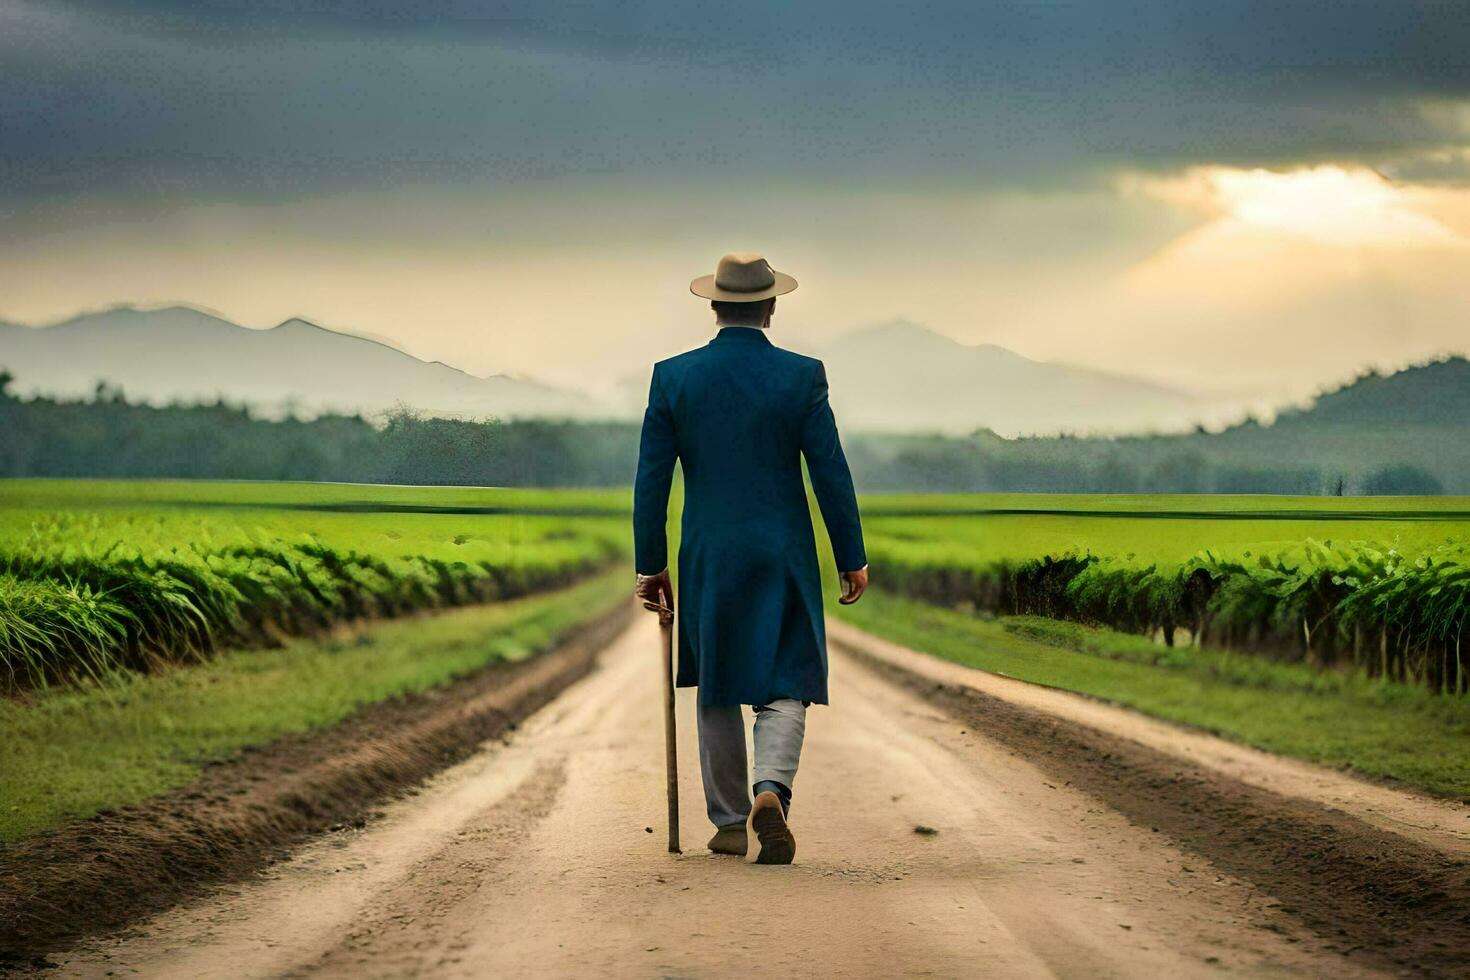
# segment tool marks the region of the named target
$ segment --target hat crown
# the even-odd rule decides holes
[[[762,254],[753,252],[733,252],[725,255],[719,262],[715,273],[697,277],[690,284],[691,293],[702,298],[719,301],[749,303],[763,300],[788,293],[797,288],[797,281],[790,275],[774,270]]]
[[[762,254],[752,252],[727,253],[718,263],[714,282],[719,289],[740,293],[748,292],[752,293],[770,289],[776,282],[775,272]]]

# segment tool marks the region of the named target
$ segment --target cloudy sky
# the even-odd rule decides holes
[[[794,347],[813,348],[850,329],[902,316],[969,343],[999,343],[1033,357],[1095,365],[1210,390],[1297,395],[1367,364],[1393,365],[1470,345],[1470,8],[1463,0],[1258,0],[893,3],[627,0],[620,2],[257,0],[86,3],[0,0],[0,319],[39,324],[114,303],[192,302],[254,327],[301,315],[481,373],[512,369],[562,382],[599,383],[706,339],[710,314],[686,288],[726,250],[759,249],[802,284],[779,304],[776,326]]]

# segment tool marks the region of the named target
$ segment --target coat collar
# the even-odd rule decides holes
[[[725,341],[743,342],[753,342],[767,345],[771,345],[766,328],[732,325],[721,327],[715,336],[710,343]]]

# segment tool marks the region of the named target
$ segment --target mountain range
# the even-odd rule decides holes
[[[0,325],[0,365],[16,376],[16,391],[67,397],[89,395],[100,380],[122,388],[127,397],[154,403],[212,400],[218,396],[251,405],[269,416],[290,409],[308,416],[331,412],[374,414],[402,405],[433,415],[528,417],[602,417],[605,407],[585,395],[508,374],[480,378],[439,362],[424,361],[380,341],[336,332],[302,319],[291,319],[267,330],[250,329],[193,308],[177,306],[151,310],[123,307],[79,316],[45,328]]]
[[[637,418],[647,389],[647,377],[625,379],[613,396],[602,397],[512,374],[478,377],[442,363],[424,361],[381,341],[331,330],[299,318],[266,329],[251,329],[188,306],[145,309],[123,306],[41,327],[0,324],[0,366],[13,373],[18,393],[73,397],[90,395],[100,380],[121,388],[128,398],[154,403],[224,399],[248,404],[265,414],[379,413],[402,405],[427,414],[466,417]],[[1002,435],[1183,429],[1202,419],[1220,417],[1220,408],[1184,392],[1135,378],[1030,359],[1002,347],[966,345],[904,320],[852,331],[811,352],[826,362],[835,411],[844,430],[886,432],[926,431],[961,435],[985,428]]]
[[[936,431],[957,436],[983,428],[1004,436],[1065,432],[1106,433],[1182,429],[1218,413],[1217,407],[1191,394],[1139,379],[1076,366],[1032,360],[996,345],[966,345],[912,322],[900,320],[851,332],[813,352],[826,364],[834,410],[845,428],[876,432]]]

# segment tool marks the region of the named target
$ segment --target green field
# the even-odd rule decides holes
[[[1159,718],[1197,727],[1247,745],[1375,777],[1384,777],[1448,797],[1470,801],[1470,699],[1439,697],[1417,686],[1206,650],[1167,649],[1140,637],[1033,617],[982,618],[877,591],[853,606],[833,610],[841,619],[892,641],[970,666],[1123,704]]]
[[[143,553],[175,554],[253,545],[268,541],[312,538],[335,550],[356,550],[390,560],[413,558],[503,566],[544,564],[578,556],[593,542],[623,548],[629,504],[628,492],[561,490],[553,491],[293,484],[90,481],[0,481],[0,553],[24,548],[104,551],[115,544]]]
[[[897,553],[918,546],[929,560],[978,564],[1081,552],[1126,557],[1143,563],[1180,563],[1207,549],[1219,555],[1269,554],[1289,550],[1309,539],[1339,543],[1366,542],[1416,555],[1445,544],[1470,542],[1470,498],[1277,497],[1273,496],[957,494],[868,496],[863,500],[863,525],[870,546]]]
[[[903,495],[867,500],[864,515],[870,558],[893,590],[943,606],[974,608],[1001,614],[1034,613],[1193,643],[1416,683],[1450,696],[1470,692],[1470,665],[1462,643],[1470,601],[1470,504],[1463,498],[1349,498],[1186,496]]]
[[[1035,513],[1115,514],[1154,517],[1170,513],[1227,519],[1243,516],[1315,516],[1327,520],[1388,514],[1433,516],[1458,515],[1459,519],[1470,519],[1470,497],[1442,496],[1429,497],[1305,496],[1254,494],[1138,494],[956,493],[952,494],[898,493],[865,496],[864,515]]]
[[[0,700],[0,760],[9,811],[0,815],[0,836],[9,839],[189,782],[203,762],[290,732],[333,724],[363,703],[440,684],[495,659],[530,653],[627,593],[631,496],[627,490],[537,490],[163,481],[22,481],[0,482],[0,647],[10,695]],[[1470,576],[1459,556],[1470,537],[1470,500],[1444,499],[974,495],[863,498],[873,588],[858,607],[841,607],[820,519],[816,522],[829,610],[875,633],[963,663],[1097,695],[1265,748],[1467,797],[1468,698],[1445,695],[1452,667],[1397,654],[1374,679],[1380,649],[1444,652],[1463,627]],[[323,637],[340,624],[434,610],[445,614],[373,626],[347,644]],[[1304,622],[1349,594],[1392,601],[1348,604],[1353,617],[1314,621],[1312,640],[1295,649]],[[1124,634],[1013,614],[1020,600],[1049,603],[1050,614],[1125,629]],[[1209,608],[1191,606],[1189,570],[1216,573]],[[1352,648],[1361,661],[1333,662],[1386,609],[1382,636]],[[1214,617],[1202,647],[1183,618],[1203,610]],[[1159,643],[1160,627],[1172,616],[1185,639],[1171,647]],[[669,524],[671,549],[677,549],[680,489],[676,481]],[[1243,657],[1251,639],[1278,643]],[[1364,581],[1334,586],[1350,570]],[[1232,634],[1231,615],[1249,625]]]
[[[4,778],[0,839],[12,839],[188,783],[207,761],[288,733],[334,724],[364,704],[442,684],[494,661],[526,656],[629,597],[627,493],[162,481],[0,481],[0,666],[9,697],[0,697],[0,771]],[[439,610],[443,614],[382,623],[338,641],[333,626]]]
[[[20,480],[0,483],[0,677],[13,689],[121,667],[146,668],[160,661],[197,659],[219,646],[254,645],[323,628],[333,622],[504,598],[558,585],[627,555],[630,494],[625,490],[544,490],[229,482]],[[1470,498],[1360,498],[1174,495],[895,495],[863,497],[864,530],[880,587],[947,606],[1042,614],[1261,654],[1413,681],[1447,693],[1470,691],[1470,674],[1460,652],[1469,579]],[[670,546],[677,547],[680,488],[676,480],[670,516]]]
[[[461,510],[471,514],[489,511],[532,512],[542,510],[601,513],[606,516],[623,516],[631,510],[631,492],[626,489],[534,489],[237,481],[144,480],[17,479],[0,481],[0,511],[15,508],[44,511],[137,508],[152,510],[166,507],[287,510],[313,512],[348,511],[386,512],[397,507],[428,512]]]
[[[386,623],[343,637],[292,640],[273,650],[228,650],[201,665],[145,674],[114,674],[103,681],[31,693],[23,700],[0,698],[0,772],[5,776],[0,808],[0,841],[9,841],[109,808],[140,801],[192,781],[207,761],[225,758],[240,748],[341,721],[361,705],[441,685],[494,662],[517,660],[541,651],[573,627],[628,601],[630,572],[619,565],[614,570],[563,590]]]
[[[107,671],[197,659],[220,647],[262,645],[279,637],[311,633],[341,621],[513,597],[570,582],[627,555],[626,493],[369,487],[293,484],[69,481],[9,481],[0,484],[0,684],[13,690]]]
[[[1333,647],[1318,633],[1310,659],[1296,646],[1303,609],[1325,616],[1316,588],[1331,586],[1332,568],[1320,568],[1325,547],[1331,562],[1397,552],[1401,557],[1386,576],[1381,567],[1358,571],[1379,576],[1360,619],[1387,621],[1399,648],[1421,631],[1421,651],[1457,654],[1470,611],[1470,499],[1097,495],[890,495],[863,499],[863,516],[873,582],[869,596],[852,608],[830,603],[829,614],[907,646],[978,668],[1115,701],[1164,719],[1198,727],[1249,745],[1462,799],[1470,799],[1470,700],[1414,675],[1415,659],[1400,655],[1383,671],[1380,647],[1364,650],[1365,663],[1354,663],[1349,636]],[[1238,616],[1249,625],[1233,634],[1224,628],[1202,647],[1159,643],[1157,620],[1179,596],[1173,577],[1207,551],[1228,574],[1221,617]],[[1074,614],[1089,625],[1023,615],[987,616],[987,587],[1015,589],[1020,572],[1041,567],[1041,559],[1070,554],[1102,557],[1070,583],[1074,595],[1057,597],[1058,576],[1032,583],[1057,613]],[[1288,638],[1259,657],[1227,650],[1230,640],[1246,651],[1252,629],[1261,640]],[[1124,624],[1128,633],[1095,627]],[[1014,604],[1002,594],[991,606]]]

